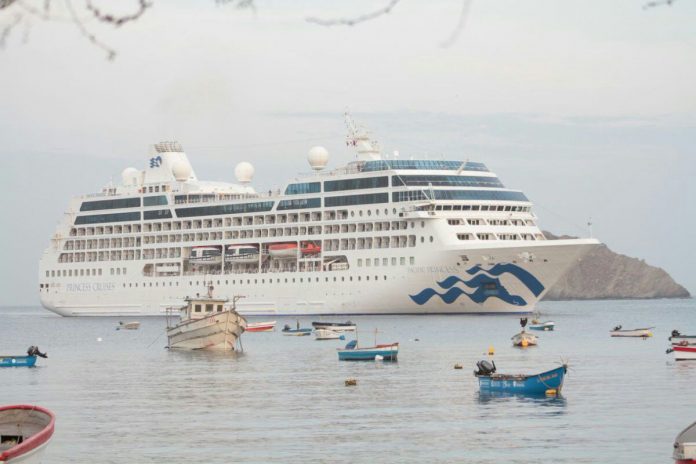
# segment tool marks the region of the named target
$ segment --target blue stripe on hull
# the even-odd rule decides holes
[[[536,375],[530,376],[525,379],[519,380],[511,379],[498,379],[485,376],[478,377],[481,391],[518,393],[523,394],[543,394],[549,389],[561,390],[565,373],[565,367],[561,367],[556,369]]]
[[[4,357],[0,357],[0,367],[33,367],[36,362],[36,356],[8,356]]]

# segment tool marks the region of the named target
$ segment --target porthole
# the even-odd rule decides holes
[[[429,239],[430,242],[432,243],[434,240],[433,236],[430,236]]]
[[[371,214],[371,210],[368,210],[367,213],[368,216],[371,216],[372,212]]]

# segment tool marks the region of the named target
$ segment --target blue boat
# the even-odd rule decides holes
[[[298,320],[296,329],[292,329],[287,323],[282,330],[283,335],[296,336],[307,336],[311,335],[313,329],[309,328],[301,328]]]
[[[36,362],[37,356],[18,355],[20,356],[0,356],[0,367],[33,367]]]
[[[374,361],[378,355],[385,361],[397,361],[399,343],[383,344],[370,347],[357,347],[357,340],[352,340],[342,349],[337,349],[339,360],[356,361]]]
[[[27,350],[27,355],[12,355],[6,356],[0,355],[0,367],[32,367],[36,364],[37,356],[44,358],[48,358],[46,354],[41,352],[37,346],[30,346]]]
[[[545,331],[553,331],[555,327],[555,323],[553,321],[537,322],[532,321],[532,324],[528,325],[530,330]]]
[[[564,377],[567,371],[567,365],[563,365],[557,368],[538,374],[531,375],[519,374],[497,374],[495,364],[487,361],[481,361],[477,363],[478,370],[474,372],[479,381],[480,392],[503,392],[530,395],[544,395],[550,390],[560,393],[563,385]]]

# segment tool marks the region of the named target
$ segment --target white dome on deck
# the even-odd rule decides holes
[[[253,165],[248,162],[240,162],[235,168],[235,175],[239,183],[247,183],[251,182],[255,172]]]
[[[121,174],[122,178],[122,182],[124,186],[133,186],[139,184],[138,180],[140,176],[140,171],[132,167],[130,167],[123,170]]]
[[[309,163],[313,170],[321,170],[325,168],[328,162],[329,157],[329,153],[324,147],[320,146],[316,146],[309,150],[307,159]]]
[[[178,160],[173,163],[172,169],[172,173],[176,180],[180,182],[185,182],[190,178],[192,171],[191,164],[183,160]]]

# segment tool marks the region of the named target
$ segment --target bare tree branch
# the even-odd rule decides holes
[[[444,48],[448,48],[456,42],[458,38],[465,26],[468,18],[472,0],[462,0],[462,7],[458,22],[455,28],[447,39],[439,44]]]
[[[94,34],[87,30],[83,23],[78,17],[72,5],[71,0],[65,0],[65,4],[70,14],[74,24],[76,25],[84,37],[86,37],[91,43],[105,51],[107,55],[107,60],[113,60],[116,56],[116,51],[112,48],[100,41]]]
[[[353,26],[359,23],[365,22],[390,13],[392,10],[401,0],[390,0],[386,6],[378,10],[352,18],[323,19],[314,17],[308,17],[304,20],[308,22],[323,26],[329,26],[340,25]]]
[[[675,0],[657,0],[653,1],[650,1],[643,5],[643,10],[648,9],[653,7],[664,6],[662,5],[670,6],[677,1]]]
[[[136,12],[130,15],[118,16],[108,13],[104,13],[92,4],[91,0],[86,0],[86,8],[93,13],[94,16],[99,20],[103,22],[112,24],[116,27],[119,27],[125,23],[136,20],[144,14],[147,8],[151,7],[153,3],[150,3],[145,0],[138,0],[138,8]]]
[[[15,14],[14,20],[4,26],[0,31],[0,49],[4,48],[6,41],[10,34],[12,30],[21,23],[22,19],[22,14]]]

